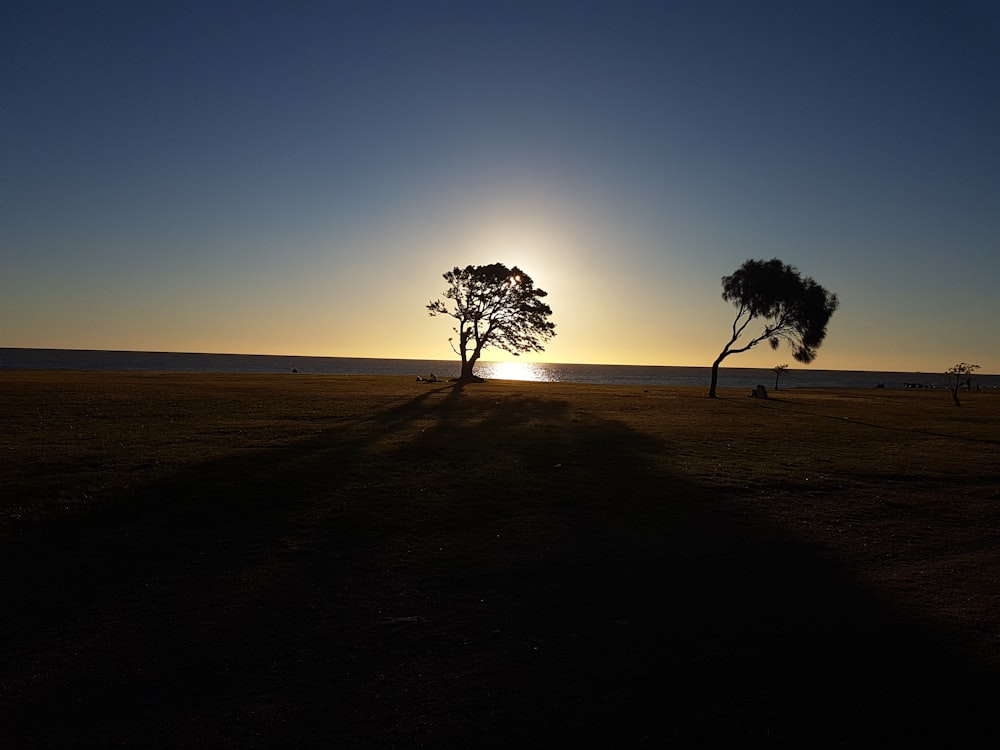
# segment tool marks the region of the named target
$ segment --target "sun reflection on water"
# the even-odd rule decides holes
[[[508,380],[546,382],[556,381],[560,379],[543,363],[536,363],[512,361],[502,362],[480,362],[475,369],[477,374],[487,380]]]

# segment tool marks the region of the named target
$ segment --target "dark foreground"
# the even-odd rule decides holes
[[[827,551],[734,506],[723,492],[661,468],[664,444],[621,421],[599,418],[577,403],[516,393],[460,399],[443,388],[388,400],[372,395],[368,417],[333,402],[315,409],[328,415],[294,439],[282,438],[121,479],[125,485],[83,512],[47,515],[3,527],[0,631],[0,747],[260,747],[823,746],[974,746],[995,733],[996,665],[945,624],[914,616],[912,610],[865,583]]]

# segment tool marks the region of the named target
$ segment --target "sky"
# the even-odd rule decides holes
[[[232,1],[62,2],[3,0],[0,20],[0,347],[95,349],[449,359],[450,318],[429,318],[425,305],[445,292],[443,273],[458,265],[517,264],[547,293],[558,335],[531,361],[709,366],[729,339],[735,308],[721,299],[721,279],[750,258],[780,258],[837,295],[840,301],[814,368],[938,372],[963,360],[1000,373],[1000,4],[995,0],[843,0],[639,2]],[[794,360],[766,345],[726,360],[726,366],[769,367]]]

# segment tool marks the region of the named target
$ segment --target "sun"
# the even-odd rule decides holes
[[[481,228],[469,244],[485,262],[501,262],[510,267],[517,266],[534,278],[544,275],[560,245],[557,237],[543,226],[511,222]],[[516,280],[512,278],[511,285],[515,284]]]

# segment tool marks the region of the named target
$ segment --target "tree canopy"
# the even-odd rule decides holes
[[[460,383],[476,380],[473,369],[485,349],[492,347],[514,354],[543,351],[545,342],[555,335],[555,325],[549,320],[552,310],[542,299],[548,295],[545,291],[535,288],[531,277],[516,266],[509,268],[499,262],[490,265],[458,267],[442,275],[448,285],[444,293],[445,302],[440,299],[428,303],[427,308],[431,316],[446,315],[456,319],[454,331],[458,336],[458,344],[453,338],[449,339],[453,350],[461,357]]]
[[[730,355],[747,351],[766,340],[774,350],[784,341],[790,348],[794,359],[805,364],[812,363],[825,337],[829,321],[839,304],[836,295],[829,292],[811,278],[802,276],[797,269],[775,258],[768,261],[749,259],[731,275],[722,277],[722,298],[736,306],[737,313],[732,325],[731,337],[713,364],[709,396],[715,398],[719,364]],[[756,320],[762,321],[763,330],[747,339],[743,338],[749,326]]]

